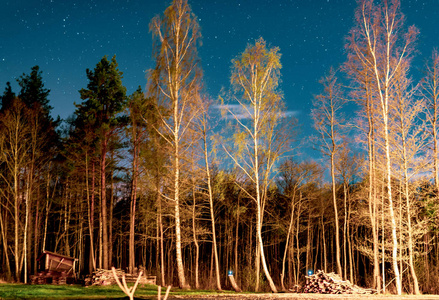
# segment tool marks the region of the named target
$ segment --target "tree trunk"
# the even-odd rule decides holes
[[[2,239],[3,253],[4,251],[6,270],[6,274],[8,279],[10,279],[12,275],[9,258],[8,251],[8,241],[5,233],[7,232],[7,221],[3,219],[2,207],[0,204],[0,227]]]
[[[340,259],[341,259],[340,246],[339,225],[338,212],[336,194],[335,172],[334,158],[335,152],[335,143],[334,139],[332,139],[333,143],[333,146],[331,154],[331,167],[332,189],[332,194],[334,211],[335,233],[336,258],[336,261],[337,273],[343,276],[342,268],[341,266]],[[333,132],[332,137],[334,137],[334,133]]]
[[[108,270],[109,268],[109,260],[108,251],[109,247],[108,240],[107,208],[106,189],[106,161],[107,145],[108,141],[107,137],[107,133],[105,133],[101,144],[102,149],[101,150],[101,162],[100,171],[101,187],[100,185],[101,193],[101,210],[102,244],[102,251],[101,255],[102,259],[102,263],[101,268]]]
[[[414,261],[413,257],[414,257],[413,249],[414,247],[413,236],[412,219],[411,204],[410,197],[408,171],[409,171],[406,145],[405,136],[403,139],[403,145],[404,167],[404,183],[406,203],[407,216],[408,236],[408,243],[409,265],[411,274],[413,279],[414,292],[417,296],[420,294],[419,285],[417,275],[415,270]]]
[[[135,217],[136,211],[137,189],[138,167],[138,144],[136,139],[134,139],[133,146],[134,146],[133,153],[132,174],[133,178],[132,179],[131,193],[130,210],[130,219],[129,240],[129,273],[133,274],[135,266]],[[133,132],[133,136],[135,135],[134,128]]]
[[[19,230],[19,217],[20,219],[19,212],[19,176],[18,157],[14,157],[14,171],[13,175],[14,181],[14,234],[14,250],[15,272],[15,277],[16,281],[20,281],[20,268],[19,264],[20,258],[20,248],[19,239],[20,235]]]
[[[206,168],[207,183],[208,185],[209,203],[210,213],[212,233],[213,246],[213,250],[215,262],[216,281],[217,289],[222,291],[221,285],[218,253],[216,236],[215,219],[213,197],[213,193],[211,181],[211,177],[209,164],[206,131],[206,124],[207,120],[203,119],[203,133],[204,153]],[[237,243],[235,246],[235,272],[237,272]],[[239,210],[237,217],[239,221]]]
[[[195,182],[193,182],[193,196],[192,217],[192,225],[193,237],[195,248],[195,289],[199,289],[200,285],[199,284],[199,245],[197,237],[196,222],[196,205],[195,186]]]
[[[300,217],[301,213],[302,195],[300,194],[299,204],[298,209],[298,211],[296,219],[296,235],[295,233],[296,241],[296,245],[297,249],[296,250],[297,270],[295,280],[295,285],[297,285],[299,284],[300,274],[300,252],[299,233]]]
[[[95,166],[92,162],[92,180],[91,193],[89,186],[88,164],[88,160],[86,157],[86,184],[87,194],[88,216],[88,224],[90,245],[89,266],[89,271],[90,273],[96,270],[96,259],[94,245],[94,206],[95,184]]]
[[[286,259],[289,248],[289,242],[290,236],[292,233],[294,220],[294,216],[295,200],[294,201],[295,195],[295,189],[292,196],[293,198],[291,202],[291,211],[290,222],[287,233],[287,238],[285,244],[285,248],[282,263],[281,282],[281,287],[284,292],[286,289],[284,284],[285,272],[286,272],[285,267]]]
[[[323,251],[323,258],[324,272],[327,273],[327,249],[325,235],[324,217],[322,213],[321,219],[322,229],[322,233]]]

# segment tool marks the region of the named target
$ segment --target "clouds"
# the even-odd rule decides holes
[[[251,109],[247,110],[242,105],[238,104],[221,104],[219,105],[214,105],[213,108],[214,111],[218,111],[221,115],[221,119],[226,120],[248,120],[252,118],[252,113]],[[288,111],[280,112],[280,117],[285,118],[293,118],[297,117],[301,114],[301,110],[292,110]]]

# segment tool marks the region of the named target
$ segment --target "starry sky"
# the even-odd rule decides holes
[[[39,64],[46,87],[51,90],[49,98],[53,110],[52,115],[66,119],[75,109],[74,102],[80,103],[79,90],[87,85],[86,68],[93,69],[102,57],[116,55],[120,70],[124,73],[123,83],[127,88],[127,94],[131,94],[140,86],[145,89],[146,83],[145,72],[154,65],[151,55],[152,41],[148,26],[151,19],[165,10],[171,0],[0,0],[0,94],[4,90],[7,81],[11,81],[14,92],[20,92],[15,79],[24,73],[29,74],[31,67]],[[229,88],[231,60],[244,51],[248,43],[253,43],[256,38],[263,37],[270,46],[278,46],[282,55],[282,82],[280,87],[283,91],[287,109],[295,114],[303,128],[311,127],[309,115],[313,96],[322,91],[318,81],[332,66],[336,68],[345,60],[344,46],[345,38],[353,24],[356,0],[188,0],[193,12],[197,15],[202,33],[202,46],[199,50],[207,90],[212,98],[216,98],[222,87]],[[439,47],[439,0],[424,1],[402,0],[402,10],[406,17],[406,25],[415,25],[420,29],[414,72],[415,79],[434,47]]]

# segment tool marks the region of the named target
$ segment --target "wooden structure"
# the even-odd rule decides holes
[[[48,251],[44,251],[37,260],[39,272],[35,275],[31,275],[31,284],[61,284],[74,283],[76,279],[75,268],[76,262],[78,259],[63,255]]]

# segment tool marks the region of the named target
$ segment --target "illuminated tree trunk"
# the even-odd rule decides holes
[[[109,265],[108,246],[109,248],[108,239],[108,222],[106,192],[106,161],[107,147],[108,141],[105,132],[104,137],[101,144],[101,151],[100,174],[100,201],[101,213],[102,239],[102,254],[101,252],[102,259],[102,263],[101,267],[107,270],[109,269]]]

